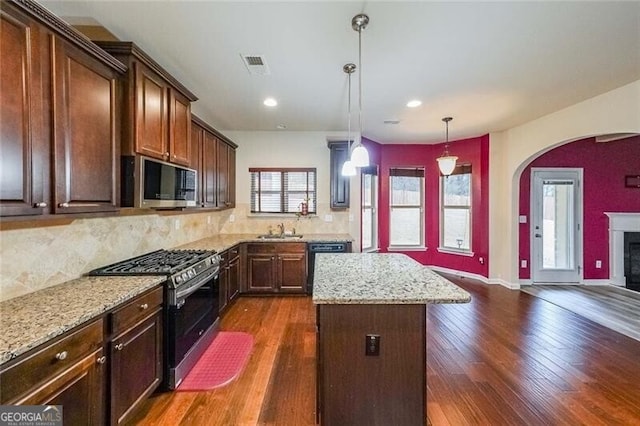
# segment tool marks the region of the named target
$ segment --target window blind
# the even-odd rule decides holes
[[[250,168],[251,180],[251,213],[298,213],[301,209],[301,203],[308,202],[308,213],[316,213],[316,168]]]

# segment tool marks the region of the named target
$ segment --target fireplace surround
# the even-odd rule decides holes
[[[627,286],[627,280],[624,272],[630,273],[630,278],[635,279],[635,273],[628,271],[637,271],[638,266],[631,267],[630,264],[625,272],[625,234],[631,234],[631,236],[627,235],[627,251],[632,243],[635,244],[636,239],[632,235],[636,233],[640,233],[640,212],[607,212],[605,213],[609,218],[609,251],[610,279],[612,284],[619,286]],[[631,284],[636,286],[640,291],[640,284]],[[634,255],[637,247],[633,245]],[[627,253],[627,263],[630,260]]]

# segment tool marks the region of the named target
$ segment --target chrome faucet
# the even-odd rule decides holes
[[[279,229],[280,233],[280,236],[283,236],[285,233],[285,228],[283,223],[281,223],[277,225]]]

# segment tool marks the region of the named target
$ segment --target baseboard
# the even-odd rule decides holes
[[[583,279],[583,284],[587,286],[597,286],[610,285],[614,285],[611,280],[607,279],[585,279],[584,281]]]
[[[428,265],[429,268],[437,271],[461,277],[468,278],[480,281],[488,285],[488,278],[481,275],[467,272],[463,271],[455,270],[439,266]]]
[[[519,290],[522,284],[523,283],[513,283],[497,278],[493,278],[488,280],[489,285],[490,284],[497,284],[512,290]]]

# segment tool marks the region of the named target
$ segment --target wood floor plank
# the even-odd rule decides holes
[[[484,284],[473,280],[446,276],[471,293],[473,302],[462,305],[430,305],[427,310],[427,424],[436,426],[467,425],[640,425],[640,342],[614,331],[547,301],[519,291]],[[149,425],[313,425],[315,419],[315,309],[309,297],[241,297],[223,318],[222,329],[250,332],[255,338],[254,350],[242,375],[225,387],[207,392],[185,393],[160,393],[149,399],[130,424]],[[607,298],[608,303],[621,303],[617,294]],[[599,289],[588,289],[598,296]]]

